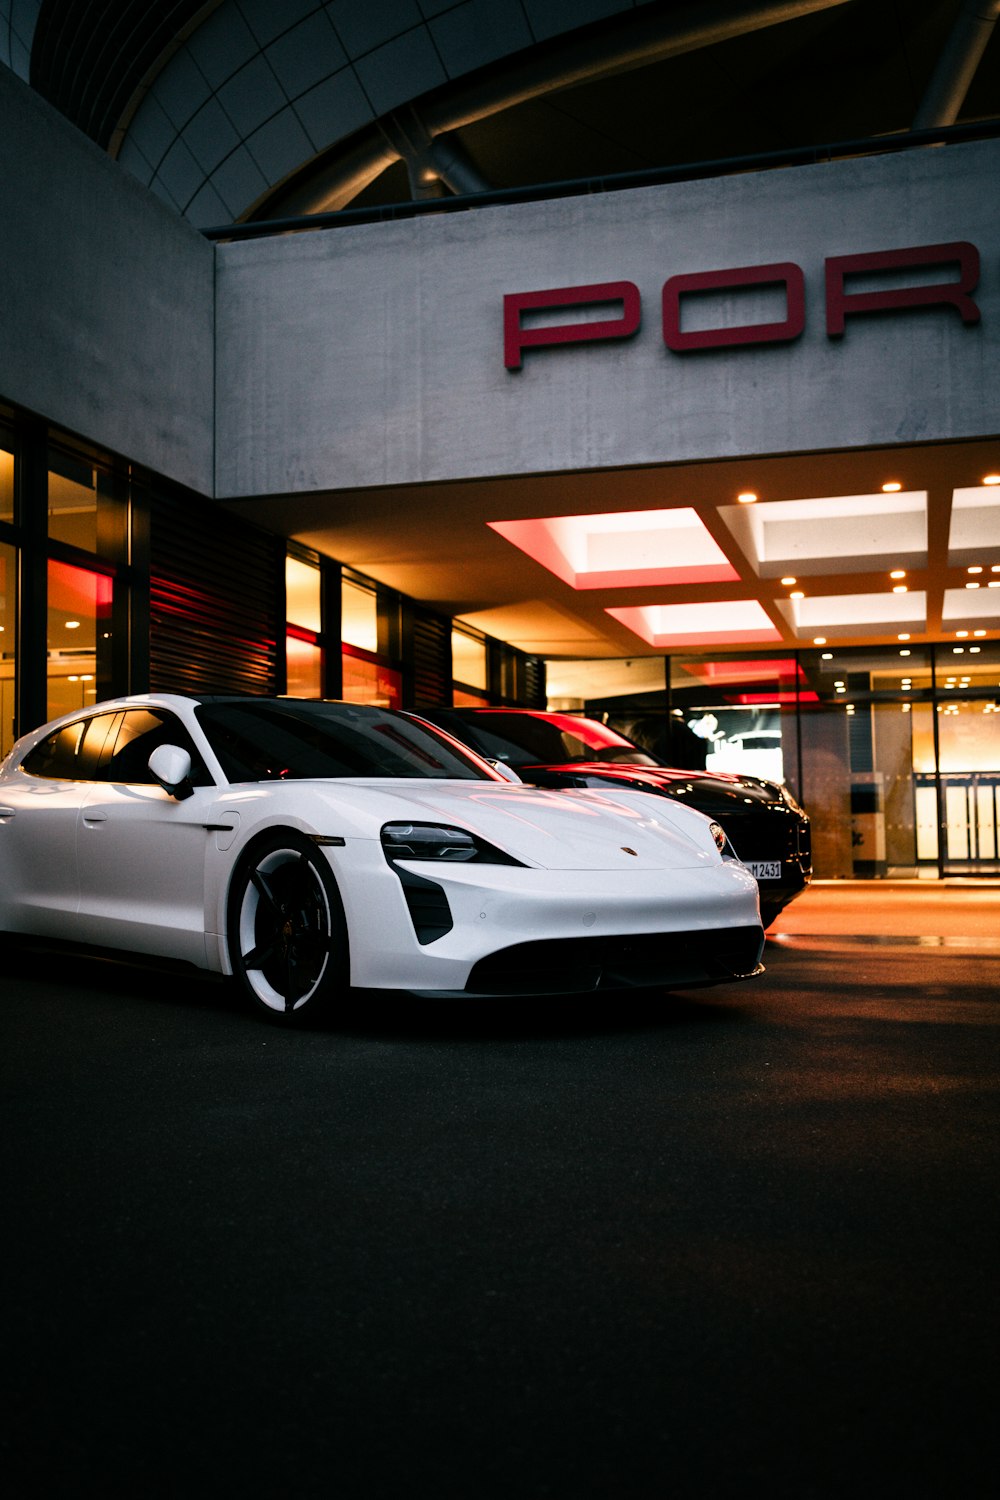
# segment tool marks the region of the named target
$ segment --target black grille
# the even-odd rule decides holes
[[[445,892],[439,885],[416,874],[393,866],[402,884],[406,902],[418,941],[423,946],[447,934],[453,928],[453,919]]]
[[[467,993],[498,995],[565,994],[633,988],[681,988],[712,984],[745,977],[756,969],[763,947],[763,930],[755,927],[674,933],[545,940],[516,944],[476,963],[466,984]]]

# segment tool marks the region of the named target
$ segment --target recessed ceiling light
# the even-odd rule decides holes
[[[985,629],[978,629],[973,632],[974,637],[983,637],[987,634]]]
[[[889,576],[895,580],[905,578],[906,574],[905,570],[898,569],[892,571]]]
[[[983,485],[990,486],[1000,485],[1000,474],[991,473],[984,476],[982,481]]]
[[[904,681],[901,686],[903,691],[910,691],[912,688],[912,683],[909,681]]]
[[[995,588],[1000,587],[1000,580],[993,581],[991,580],[988,584],[988,588]]]
[[[962,639],[967,638],[969,634],[968,630],[957,630],[956,633],[956,639]]]
[[[821,636],[813,639],[813,644],[818,646],[826,644],[826,638]]]
[[[991,573],[1000,573],[1000,564],[996,565],[991,565]]]
[[[898,640],[903,641],[909,640],[912,636],[908,633],[900,633],[896,636]]]
[[[967,572],[971,575],[981,574],[984,567],[977,565],[967,567]]]
[[[899,652],[900,657],[908,657],[911,655],[911,651],[908,649],[904,649]]]
[[[980,588],[980,584],[978,581],[966,582],[965,588],[969,590],[974,590]]]
[[[953,654],[964,654],[965,648],[963,647],[954,647],[953,650]]]
[[[898,584],[893,587],[892,593],[899,594],[908,592],[908,587],[904,584]]]
[[[756,502],[758,498],[757,493],[750,491],[746,491],[738,494],[738,502],[742,504],[751,504]]]
[[[909,703],[905,703],[902,707],[902,712],[907,713],[911,711],[911,706]]]
[[[833,660],[833,652],[824,652],[821,656],[821,660]]]
[[[981,647],[977,646],[973,646],[969,648],[970,654],[979,654],[981,651]]]
[[[894,493],[902,490],[902,484],[897,481],[890,481],[882,484],[881,488],[884,493]]]
[[[67,620],[65,623],[65,628],[69,630],[80,628],[80,621],[76,620]]]
[[[792,576],[783,576],[780,581],[783,586],[793,586],[797,581],[796,577]]]
[[[805,596],[804,592],[800,590],[792,590],[789,596],[792,599],[799,600],[804,598]]]

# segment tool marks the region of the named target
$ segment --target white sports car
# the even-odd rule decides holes
[[[109,701],[54,721],[20,739],[0,767],[0,930],[177,959],[235,978],[258,1011],[285,1023],[311,1017],[347,986],[453,997],[567,994],[638,986],[673,987],[729,981],[759,972],[763,943],[756,882],[734,856],[720,827],[694,809],[629,790],[546,791],[516,784],[442,731],[391,711],[342,703],[245,697],[152,694]]]

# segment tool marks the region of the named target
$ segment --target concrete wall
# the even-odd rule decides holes
[[[701,459],[987,435],[998,431],[1000,292],[1000,142],[985,142],[607,195],[498,208],[220,246],[218,254],[217,492],[223,497]],[[664,348],[659,293],[669,275],[782,261],[798,263],[806,277],[806,329],[796,343],[679,355]],[[850,320],[843,340],[829,340],[823,319],[825,257],[970,239],[983,255],[979,326],[965,327],[953,311],[940,309]],[[625,279],[642,292],[643,326],[631,341],[529,352],[518,374],[503,367],[501,313],[504,293]],[[785,303],[762,291],[750,307],[712,305],[714,323],[781,318]]]
[[[0,222],[0,396],[125,457],[208,494],[211,490],[213,458],[213,360],[214,250],[4,67],[0,67],[0,180],[4,186]]]

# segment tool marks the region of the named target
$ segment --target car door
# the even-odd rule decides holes
[[[158,707],[127,710],[103,754],[99,780],[88,787],[82,810],[79,837],[80,900],[78,925],[83,940],[127,950],[183,959],[201,966],[205,964],[205,879],[209,840],[217,835],[220,820],[212,814],[218,795],[184,726],[174,715]],[[180,800],[160,787],[148,768],[148,758],[158,744],[177,744],[192,754],[194,791]]]
[[[18,771],[5,780],[0,794],[0,928],[63,939],[78,938],[79,888],[78,832],[81,810],[91,788],[106,743],[121,715],[115,712],[83,716],[53,731],[26,755]]]

